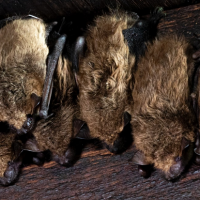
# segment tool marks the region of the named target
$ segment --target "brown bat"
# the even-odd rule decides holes
[[[91,134],[86,137],[94,138],[98,138],[107,144],[107,148],[112,152],[117,153],[125,150],[122,140],[123,137],[119,137],[130,120],[130,116],[126,111],[126,104],[128,97],[128,90],[132,72],[139,56],[143,54],[145,49],[145,42],[150,40],[155,37],[156,29],[158,22],[163,15],[162,10],[158,7],[148,20],[144,20],[138,19],[138,16],[124,12],[114,11],[109,15],[104,15],[96,18],[93,26],[89,26],[84,37],[79,37],[76,43],[73,63],[76,74],[76,79],[79,90],[80,116],[82,120],[86,122],[89,128]]]
[[[194,50],[184,37],[174,35],[157,37],[153,43],[149,43],[144,56],[139,59],[137,71],[134,74],[134,87],[132,91],[132,102],[130,105],[131,122],[135,146],[138,150],[134,157],[134,162],[139,165],[139,171],[141,175],[148,176],[148,165],[153,165],[164,173],[165,177],[169,180],[177,178],[184,170],[193,156],[193,151],[194,147],[193,143],[195,139],[195,130],[197,126],[195,114],[193,110],[192,99],[191,95],[192,91],[193,78],[195,70],[195,63],[192,57]]]
[[[27,133],[33,129],[38,115],[41,117],[46,117],[47,115],[53,84],[52,80],[54,71],[57,64],[58,58],[63,48],[65,42],[66,36],[60,36],[55,43],[52,53],[49,54],[47,66],[46,64],[47,56],[49,52],[46,42],[47,37],[54,23],[47,27],[40,19],[27,19],[29,20],[12,18],[14,21],[10,20],[8,24],[3,24],[8,21],[6,20],[1,21],[0,38],[1,42],[0,47],[1,54],[0,59],[0,71],[0,94],[1,92],[0,103],[1,110],[0,119],[1,122],[0,127],[2,129],[3,124],[8,124],[8,133],[4,134],[0,129],[0,150],[1,150],[0,163],[1,169],[0,184],[5,185],[11,184],[17,177],[21,166],[23,162],[26,150],[23,150],[25,144],[30,143],[29,140],[23,142],[17,139],[14,133]],[[33,159],[34,163],[39,163],[41,154],[39,152]],[[37,112],[39,106],[41,107],[40,112]],[[10,34],[12,31],[12,38]]]
[[[25,145],[24,149],[34,152],[44,152],[50,150],[52,154],[52,159],[62,165],[69,166],[73,164],[79,156],[84,145],[84,141],[78,138],[86,134],[89,130],[84,122],[77,119],[80,115],[79,110],[79,106],[77,96],[77,88],[74,75],[72,69],[71,63],[63,54],[59,59],[54,79],[53,99],[50,108],[54,115],[47,119],[40,120],[37,124],[37,126],[32,133],[34,138],[27,141]]]
[[[52,81],[53,75],[57,62],[59,56],[65,41],[65,36],[61,36],[57,41],[51,54],[49,54],[49,50],[47,44],[47,38],[52,28],[56,23],[52,23],[47,26],[42,20],[28,16],[21,19],[9,18],[8,20],[3,20],[4,23],[9,22],[5,26],[1,21],[0,38],[1,43],[0,48],[1,53],[0,58],[0,109],[1,107],[0,121],[9,123],[9,125],[15,129],[17,133],[26,133],[34,127],[36,114],[43,118],[47,117],[49,104],[51,95]],[[48,62],[46,65],[47,55],[48,57]],[[40,106],[39,114],[37,111]],[[10,34],[12,31],[12,38]]]

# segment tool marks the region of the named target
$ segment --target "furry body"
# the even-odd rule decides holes
[[[46,72],[46,61],[49,50],[46,44],[46,26],[42,21],[34,19],[25,20],[19,19],[11,22],[5,26],[0,31],[0,83],[0,110],[1,108],[0,119],[1,122],[7,122],[11,128],[8,134],[0,133],[0,183],[4,185],[12,183],[17,177],[22,160],[18,161],[14,160],[20,155],[15,155],[15,150],[12,145],[15,141],[15,135],[12,130],[21,129],[27,118],[27,114],[33,114],[34,104],[31,98],[31,94],[34,93],[40,97],[42,93]]]
[[[23,125],[27,118],[26,114],[32,114],[33,110],[33,106],[31,98],[31,94],[34,93],[41,98],[46,72],[46,62],[47,56],[49,52],[48,48],[46,44],[46,26],[42,21],[34,19],[30,19],[28,20],[16,20],[8,24],[1,29],[0,30],[0,53],[0,107],[1,111],[0,116],[0,121],[6,121],[17,129],[19,130]]]
[[[39,121],[36,128],[32,133],[35,139],[34,141],[34,145],[29,145],[27,148],[35,152],[35,145],[37,150],[37,151],[44,152],[42,151],[50,150],[52,154],[52,158],[58,162],[63,165],[67,165],[69,161],[65,154],[70,144],[72,138],[76,136],[74,129],[74,119],[78,117],[79,113],[79,109],[77,99],[77,90],[73,72],[72,73],[71,64],[64,56],[60,56],[57,66],[57,68],[54,80],[54,85],[52,103],[50,107],[51,112],[54,113],[53,117]]]
[[[141,57],[138,63],[138,69],[134,75],[134,88],[132,91],[132,95],[133,101],[130,108],[130,112],[132,117],[131,123],[133,130],[134,142],[137,149],[144,153],[146,164],[154,164],[155,167],[164,171],[167,178],[172,178],[177,177],[181,173],[192,156],[192,151],[187,158],[188,160],[178,173],[176,173],[171,176],[172,166],[176,164],[176,158],[181,159],[182,154],[181,143],[182,139],[184,138],[191,142],[194,142],[194,132],[196,125],[195,116],[192,107],[191,91],[194,68],[194,62],[192,58],[192,48],[187,41],[183,38],[175,36],[164,36],[156,39],[152,44],[148,44],[145,55]]]
[[[11,133],[7,134],[2,134],[1,132],[0,137],[0,177],[3,177],[5,171],[6,171],[8,164],[8,162],[12,160],[13,152],[12,148],[12,144],[14,140],[15,136],[16,135]]]
[[[79,72],[77,73],[77,77],[79,89],[80,115],[82,120],[86,122],[89,128],[91,137],[94,138],[98,138],[109,145],[113,145],[119,134],[123,129],[125,125],[124,118],[124,114],[126,110],[127,90],[131,76],[131,71],[135,61],[135,57],[129,54],[129,48],[122,32],[124,30],[134,25],[136,19],[124,12],[118,13],[114,14],[106,15],[98,17],[95,21],[95,25],[88,28],[85,36],[86,46],[86,50],[83,56],[79,60]]]
[[[75,92],[76,86],[72,71],[70,62],[67,59],[60,57],[58,62],[56,74],[56,78],[54,80],[55,86],[53,92],[55,96],[53,101],[51,110],[55,115],[49,119],[39,121],[36,128],[33,132],[34,137],[35,136],[38,146],[41,151],[49,150],[59,155],[63,154],[67,147],[73,134],[73,120],[78,111],[77,102]]]

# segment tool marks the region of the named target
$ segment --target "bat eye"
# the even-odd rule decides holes
[[[175,159],[176,162],[179,162],[181,159],[181,157],[177,156]]]

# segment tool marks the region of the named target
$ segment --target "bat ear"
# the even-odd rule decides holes
[[[188,148],[191,142],[184,137],[183,136],[181,143],[181,149],[182,151],[187,148]]]
[[[83,36],[79,36],[81,37],[78,37],[75,43],[74,50],[74,52],[72,62],[73,70],[74,72],[77,85],[78,85],[77,74],[79,70],[79,61],[80,57],[84,54],[85,46],[86,46],[85,39]]]
[[[141,151],[137,151],[134,156],[133,158],[133,162],[136,164],[141,165],[149,165],[151,164],[147,162],[145,156]]]
[[[92,137],[91,137],[89,129],[86,123],[86,122],[83,121],[78,119],[75,119],[74,122],[73,127],[74,125],[74,130],[75,138],[82,139],[87,139],[85,140],[89,139],[92,139]]]

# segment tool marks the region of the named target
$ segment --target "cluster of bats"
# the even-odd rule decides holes
[[[33,16],[13,17],[0,21],[0,149],[0,185],[8,185],[16,181],[22,166],[27,163],[43,164],[47,158],[55,161],[64,166],[71,166],[77,159],[83,147],[83,141],[96,138],[103,142],[112,153],[119,153],[125,150],[127,141],[124,136],[127,126],[131,124],[131,131],[137,151],[132,160],[138,165],[139,174],[145,177],[149,176],[152,166],[162,171],[167,179],[171,180],[179,177],[194,155],[196,164],[200,164],[199,101],[200,83],[199,85],[200,70],[198,66],[200,55],[200,43],[197,39],[196,45],[192,45],[182,36],[174,34],[170,35],[158,35],[157,28],[159,21],[164,15],[162,8],[156,8],[148,19],[140,19],[136,14],[118,10],[97,17],[87,28],[83,34],[78,36],[74,42],[69,41],[67,34],[61,34],[55,29],[57,22],[47,24],[42,20]]]

